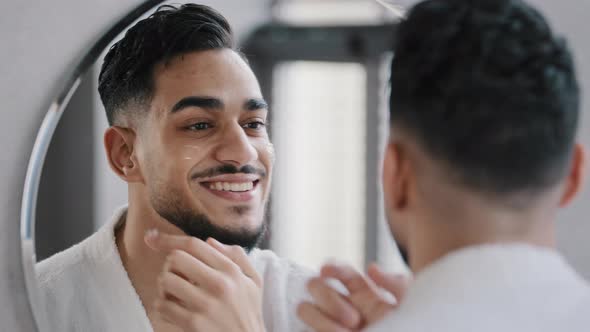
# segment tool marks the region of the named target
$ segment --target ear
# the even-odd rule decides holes
[[[570,170],[565,182],[564,192],[561,198],[560,207],[564,207],[568,205],[580,191],[583,185],[585,177],[585,152],[584,148],[579,144],[575,144],[574,151],[572,160]]]
[[[405,208],[408,202],[408,190],[407,181],[404,170],[404,157],[401,146],[394,142],[389,142],[385,153],[385,157],[383,167],[383,188],[386,208],[390,211],[398,211]]]
[[[133,129],[115,126],[112,126],[105,131],[104,138],[104,145],[106,154],[110,167],[120,178],[129,183],[142,181],[142,177],[139,165],[135,151],[136,135]]]

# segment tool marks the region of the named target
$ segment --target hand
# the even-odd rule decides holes
[[[352,267],[327,264],[321,270],[320,277],[311,279],[308,284],[308,288],[315,303],[304,302],[298,306],[298,317],[314,330],[323,332],[358,331],[379,320],[396,307],[403,297],[409,281],[409,277],[384,273],[374,264],[369,267],[368,278],[357,272]],[[344,295],[328,284],[327,279],[337,279],[345,286],[350,294]],[[392,302],[379,288],[389,292],[396,301]]]
[[[146,236],[145,241],[152,249],[168,254],[164,268],[158,279],[158,295],[154,305],[155,310],[164,320],[181,328],[185,331],[205,331],[209,332],[244,331],[260,332],[265,330],[262,314],[262,280],[249,261],[243,249],[237,246],[226,246],[211,238],[206,242],[193,237],[162,234],[151,231]]]

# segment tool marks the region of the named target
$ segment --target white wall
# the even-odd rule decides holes
[[[530,3],[537,5],[550,20],[555,30],[567,37],[576,57],[579,79],[582,87],[583,101],[581,110],[582,118],[579,139],[590,151],[590,102],[590,40],[588,33],[590,26],[588,19],[588,13],[590,13],[590,0],[570,0],[566,1],[546,0],[531,0]],[[572,206],[564,210],[559,220],[558,229],[558,236],[559,246],[573,265],[588,279],[590,279],[590,189],[588,185]]]

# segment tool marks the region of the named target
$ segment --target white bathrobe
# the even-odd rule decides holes
[[[114,230],[126,209],[120,209],[110,221],[97,232],[82,242],[37,264],[37,275],[50,326],[46,331],[59,332],[79,331],[84,332],[149,332],[153,331],[145,310],[123,266],[115,243]],[[305,285],[312,272],[277,256],[270,251],[254,249],[249,255],[253,264],[263,279],[263,316],[268,332],[304,331],[306,327],[296,318],[296,305],[304,299],[309,299]]]
[[[365,331],[372,332],[473,332],[573,332],[590,331],[590,286],[565,261],[556,251],[523,245],[489,245],[460,250],[450,254],[437,261],[419,273],[399,308],[384,319]]]

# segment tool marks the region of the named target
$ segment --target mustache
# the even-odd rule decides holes
[[[229,164],[225,164],[219,166],[208,169],[200,172],[194,173],[190,178],[194,180],[200,178],[205,178],[222,175],[229,174],[239,174],[237,173],[246,174],[255,174],[261,177],[266,177],[267,175],[266,171],[260,168],[255,167],[250,165],[245,165],[239,168],[233,165]]]

